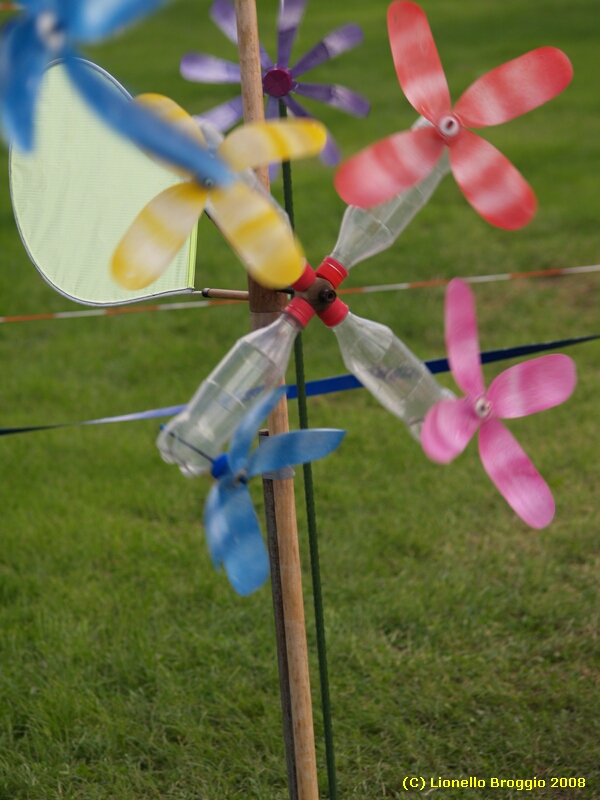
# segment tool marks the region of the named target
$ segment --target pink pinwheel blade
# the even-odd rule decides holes
[[[508,230],[514,230],[524,227],[533,217],[537,208],[537,202],[532,188],[509,160],[492,145],[477,135],[467,130],[463,130],[450,147],[450,159],[452,171],[456,181],[465,197],[474,209],[488,222],[497,227]]]
[[[428,411],[425,417],[421,432],[421,444],[426,455],[433,461],[443,464],[447,464],[463,452],[481,422],[468,402],[463,400],[444,400],[439,402]]]
[[[290,69],[290,76],[296,78],[325,62],[334,58],[361,44],[364,38],[362,30],[358,25],[350,23],[338,28],[328,34],[320,41]]]
[[[365,97],[345,87],[339,85],[308,83],[302,82],[294,85],[293,90],[296,94],[322,102],[332,107],[358,117],[363,117],[367,115],[370,109],[370,103]]]
[[[481,366],[474,295],[468,284],[459,277],[451,281],[447,287],[445,299],[445,337],[449,363],[454,378],[461,389],[473,399],[484,394],[485,390]]]
[[[444,151],[444,143],[433,127],[428,126],[395,134],[375,143],[344,162],[337,171],[334,182],[339,195],[348,204],[366,208],[375,206],[386,202],[422,180],[431,172]]]
[[[532,463],[527,455],[512,435],[500,421],[492,418],[487,420],[482,424],[479,434],[479,450],[483,465],[487,473],[502,495],[517,514],[531,527],[540,529],[548,525],[553,520],[555,509],[554,500],[549,488]]]
[[[447,82],[434,40],[425,14],[419,6],[413,3],[398,0],[390,5],[387,17],[389,37],[395,67],[401,87],[412,106],[421,114],[435,124],[441,115],[448,113],[451,109],[451,101]]]
[[[182,76],[188,80],[205,83],[240,83],[240,70],[239,65],[217,57],[199,53],[188,53],[183,56],[180,63],[180,72]]]
[[[543,104],[564,90],[571,80],[573,73],[571,62],[563,52],[553,47],[544,47],[529,52],[496,68],[481,77],[471,85],[459,99],[454,110],[465,127],[485,127],[503,123],[521,115]]]
[[[305,10],[307,0],[280,0],[280,4],[277,28],[278,33],[277,44],[277,64],[282,67],[287,67],[295,38]]]
[[[564,355],[556,354],[541,357],[515,365],[501,373],[491,384],[485,396],[492,402],[494,414],[502,418],[517,418],[541,411],[558,405],[566,400],[573,392],[576,382],[576,369],[572,359]]]

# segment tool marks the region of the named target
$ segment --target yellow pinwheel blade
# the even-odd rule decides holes
[[[327,136],[325,127],[314,119],[287,119],[278,121],[250,123],[238,128],[228,135],[218,149],[218,155],[222,157],[234,171],[241,171],[248,168],[253,168],[270,163],[317,155],[324,147]]]
[[[304,256],[300,245],[294,236],[288,222],[269,195],[251,188],[241,181],[237,181],[233,186],[220,190],[213,189],[210,194],[207,210],[212,219],[244,263],[253,279],[267,288],[282,288],[291,284],[299,278],[304,268]]]
[[[160,193],[147,204],[136,218],[118,245],[111,262],[111,274],[115,281],[124,288],[131,290],[141,289],[151,284],[163,274],[189,236],[203,211],[208,192],[192,181],[177,184]]]
[[[135,97],[134,102],[144,107],[192,138],[196,139],[202,146],[206,147],[206,140],[199,126],[190,115],[173,100],[165,96],[155,93],[145,93]],[[189,172],[174,165],[158,158],[151,153],[145,152],[153,161],[179,175],[187,178],[191,177]]]

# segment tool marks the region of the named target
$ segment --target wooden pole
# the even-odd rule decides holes
[[[280,559],[280,566],[294,734],[294,742],[299,800],[318,800],[318,788],[312,707],[298,539],[293,479],[273,481],[273,487]],[[255,0],[235,0],[243,106],[245,122],[264,121],[264,103],[259,50],[258,29]],[[251,323],[253,329],[265,326],[277,317],[287,302],[285,295],[265,289],[250,279],[248,283]],[[285,398],[276,407],[269,418],[269,433],[275,435],[289,430],[287,404]],[[265,188],[269,188],[268,170],[266,166],[256,172]]]

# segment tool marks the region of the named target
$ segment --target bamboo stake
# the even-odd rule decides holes
[[[280,558],[280,566],[294,734],[294,741],[299,800],[318,800],[318,788],[311,694],[295,504],[293,479],[273,481],[273,486]],[[245,122],[264,121],[262,77],[259,52],[258,29],[255,0],[235,0],[244,118]],[[265,289],[250,279],[248,283],[251,320],[252,329],[265,326],[275,319],[286,304],[286,295]],[[287,404],[285,397],[273,411],[269,419],[269,433],[275,435],[289,430]],[[269,189],[268,170],[266,166],[256,172],[264,187]]]

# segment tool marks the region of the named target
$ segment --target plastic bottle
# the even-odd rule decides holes
[[[254,331],[241,338],[200,386],[186,408],[163,428],[157,439],[157,445],[165,462],[178,464],[184,476],[193,477],[210,471],[212,463],[223,451],[223,446],[230,438],[246,412],[283,381],[295,338],[315,313],[302,298],[294,298],[278,318],[268,326]]]
[[[398,339],[389,327],[354,315],[343,302],[337,299],[327,311],[318,314],[327,326],[331,327],[337,339],[344,362],[347,368],[373,395],[385,408],[405,422],[412,436],[419,442],[422,424],[427,411],[440,400],[454,398],[451,391],[440,386],[426,366]]]

